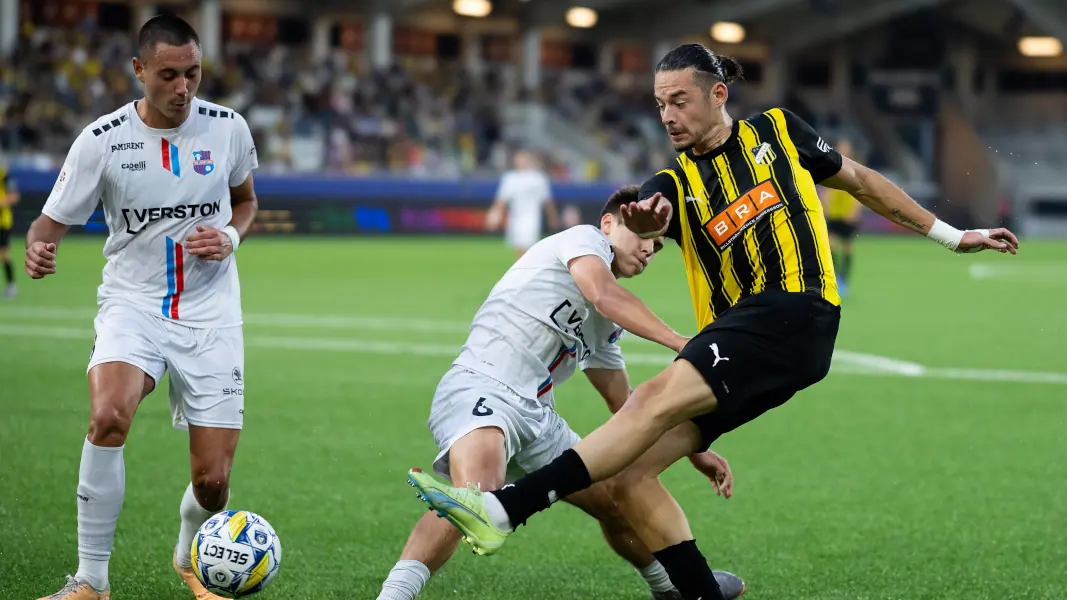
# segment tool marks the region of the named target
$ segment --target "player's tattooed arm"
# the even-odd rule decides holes
[[[891,212],[895,221],[900,224],[910,228],[918,232],[926,233],[929,229],[927,227],[904,214],[898,209],[893,209]]]
[[[844,156],[840,172],[822,181],[822,185],[848,192],[860,202],[883,217],[918,233],[928,234],[935,220],[935,216],[917,203],[904,191],[879,173]]]

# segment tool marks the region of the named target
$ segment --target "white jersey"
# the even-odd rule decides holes
[[[531,231],[540,233],[544,205],[551,200],[551,189],[548,177],[539,170],[512,170],[503,176],[497,190],[496,197],[504,200],[508,206],[508,226],[509,234]]]
[[[120,301],[146,312],[193,327],[228,327],[242,324],[237,266],[233,255],[222,261],[209,261],[187,254],[185,238],[196,231],[196,225],[224,228],[231,220],[230,187],[242,184],[259,162],[251,134],[245,119],[230,109],[194,98],[189,118],[178,128],[162,130],[147,127],[137,114],[135,101],[85,127],[72,146],[42,213],[65,225],[85,225],[101,200],[109,232],[103,253],[107,260],[97,302]]]
[[[609,240],[599,229],[588,225],[580,225],[548,237],[532,246],[501,278],[474,317],[467,340],[453,364],[486,375],[508,386],[520,395],[551,406],[553,395],[548,392],[571,376],[577,366],[589,368],[625,369],[621,351],[615,344],[624,331],[597,312],[583,295],[568,269],[569,261],[588,254],[600,258],[610,268],[613,256]]]

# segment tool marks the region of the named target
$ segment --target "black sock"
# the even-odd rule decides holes
[[[656,559],[665,569],[671,581],[685,600],[725,600],[712,571],[697,546],[695,540],[689,540],[653,553]]]
[[[849,276],[852,264],[852,252],[844,252],[843,255],[842,270],[842,274],[843,280],[848,281]]]
[[[546,509],[557,500],[589,487],[592,483],[590,475],[580,456],[573,449],[569,449],[549,464],[521,478],[514,484],[493,492],[507,513],[513,528],[524,524],[529,517],[536,513]]]
[[[14,274],[12,266],[10,260],[4,260],[3,263],[6,282],[10,284],[14,282]]]

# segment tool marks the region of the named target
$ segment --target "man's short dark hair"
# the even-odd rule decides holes
[[[607,214],[612,214],[618,218],[621,214],[621,206],[633,202],[637,202],[639,198],[640,187],[636,185],[627,185],[618,189],[611,195],[602,208],[600,218]]]
[[[173,46],[183,46],[191,42],[200,48],[200,39],[194,28],[181,18],[172,14],[161,14],[149,20],[141,27],[138,37],[138,46],[142,60],[153,51],[158,44],[165,44]]]
[[[679,71],[694,67],[696,72],[695,77],[696,82],[704,92],[710,92],[712,86],[716,81],[728,84],[735,82],[743,77],[743,69],[738,61],[730,57],[716,54],[710,49],[698,43],[691,43],[676,47],[660,60],[655,68],[656,72],[667,71]]]

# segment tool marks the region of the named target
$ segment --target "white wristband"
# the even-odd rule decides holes
[[[926,236],[953,251],[956,251],[962,239],[964,232],[955,228],[939,219],[935,219],[935,222]]]
[[[232,242],[232,251],[235,252],[237,251],[240,241],[240,236],[236,229],[231,225],[226,225],[222,230],[222,232],[226,233],[230,238]]]

